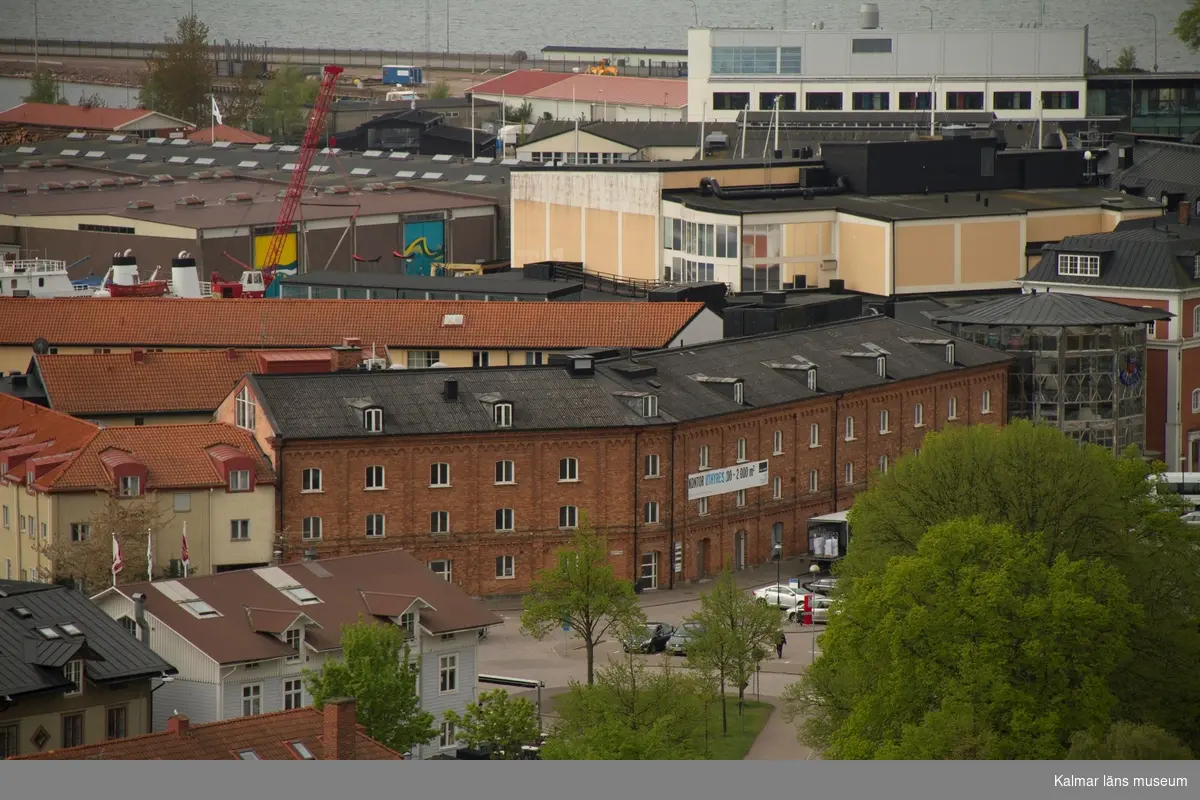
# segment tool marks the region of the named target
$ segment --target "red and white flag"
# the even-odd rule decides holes
[[[123,568],[124,565],[119,542],[114,532],[112,535],[112,572],[115,583],[116,576]]]
[[[186,524],[184,522],[182,538],[182,544],[181,561],[182,561],[184,577],[187,577],[190,561],[188,548]]]

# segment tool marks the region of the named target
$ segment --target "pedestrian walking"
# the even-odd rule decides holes
[[[784,647],[787,642],[784,632],[780,631],[777,638],[776,643],[777,657],[782,660]]]

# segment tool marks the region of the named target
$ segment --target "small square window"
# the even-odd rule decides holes
[[[430,512],[430,532],[434,534],[440,534],[449,533],[449,511],[438,511]]]
[[[229,473],[229,490],[234,492],[241,491],[249,491],[251,487],[250,484],[250,474],[249,470],[234,470]]]
[[[496,566],[495,577],[498,579],[510,579],[514,578],[515,572],[515,560],[513,555],[502,555],[495,558],[495,568]]]
[[[450,464],[444,463],[435,463],[430,466],[430,487],[446,487],[450,486]]]
[[[231,541],[248,541],[250,537],[250,519],[235,519],[230,521]]]
[[[578,460],[572,457],[560,459],[559,466],[559,482],[573,482],[579,480],[579,469]]]
[[[372,465],[365,468],[364,479],[364,490],[368,490],[373,491],[378,490],[382,490],[386,488],[385,477],[385,468],[381,465]]]
[[[119,480],[119,495],[125,497],[136,497],[141,495],[141,480],[139,476],[122,476]]]
[[[302,539],[307,541],[318,540],[322,538],[322,517],[305,517],[302,522]]]
[[[368,514],[365,518],[365,536],[368,538],[382,538],[386,535],[385,518],[385,514]]]
[[[510,484],[515,483],[515,466],[513,461],[509,460],[503,460],[495,462],[495,484]]]
[[[495,511],[495,530],[501,532],[506,532],[514,530],[515,516],[513,508],[502,508]]]
[[[307,468],[302,471],[302,492],[319,492],[323,491],[322,484],[322,471],[318,468]]]

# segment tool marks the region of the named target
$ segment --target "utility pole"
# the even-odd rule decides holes
[[[34,48],[35,74],[39,71],[39,49],[38,26],[38,17],[37,0],[33,0],[34,20]]]
[[[426,54],[431,53],[431,16],[432,10],[431,8],[432,0],[426,0],[425,5],[425,48]]]

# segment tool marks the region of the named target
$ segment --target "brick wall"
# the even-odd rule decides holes
[[[475,596],[525,592],[534,573],[552,563],[555,552],[573,533],[558,529],[560,506],[574,505],[609,537],[610,559],[619,577],[641,576],[642,556],[657,552],[657,588],[714,574],[739,558],[738,539],[744,540],[742,566],[770,561],[773,550],[772,529],[780,524],[785,557],[807,552],[807,519],[851,506],[854,494],[870,486],[884,454],[890,467],[920,444],[925,432],[951,424],[1004,423],[1008,366],[1000,365],[835,397],[824,396],[792,404],[659,428],[392,438],[375,441],[286,442],[282,452],[282,520],[287,542],[284,560],[296,560],[310,546],[323,557],[403,546],[421,560],[450,559],[454,582]],[[700,502],[686,500],[686,476],[700,470],[700,448],[708,446],[710,469],[737,464],[738,440],[745,439],[745,461],[769,461],[768,485],[746,490],[743,506],[733,492],[710,497],[704,514]],[[313,467],[321,470],[322,492],[301,492],[302,471]],[[386,536],[372,539],[365,536],[367,514],[385,514]],[[502,508],[514,509],[515,532],[495,532],[495,512]],[[365,489],[367,466],[384,466],[386,489]],[[322,518],[322,540],[302,540],[303,519]],[[431,487],[431,464],[449,464],[449,487]],[[513,461],[515,483],[496,484],[496,461]],[[449,512],[450,532],[430,533],[430,512]],[[560,459],[578,459],[578,481],[560,481]],[[497,575],[497,558],[513,556],[513,577]],[[658,456],[658,475],[646,476],[646,456]],[[646,503],[657,503],[657,522],[646,522]],[[673,572],[673,553],[681,543],[682,571]],[[847,416],[855,418],[854,439],[845,440]],[[950,396],[957,398],[957,420],[948,420]],[[854,463],[853,483],[845,485],[845,463]],[[981,412],[983,391],[989,391],[991,413]],[[879,414],[888,412],[888,432],[880,433]],[[922,403],[923,426],[915,425],[915,404]],[[782,435],[782,452],[774,452],[775,431]],[[816,446],[810,446],[810,429],[818,425]],[[810,489],[810,472],[818,474],[816,492]]]

